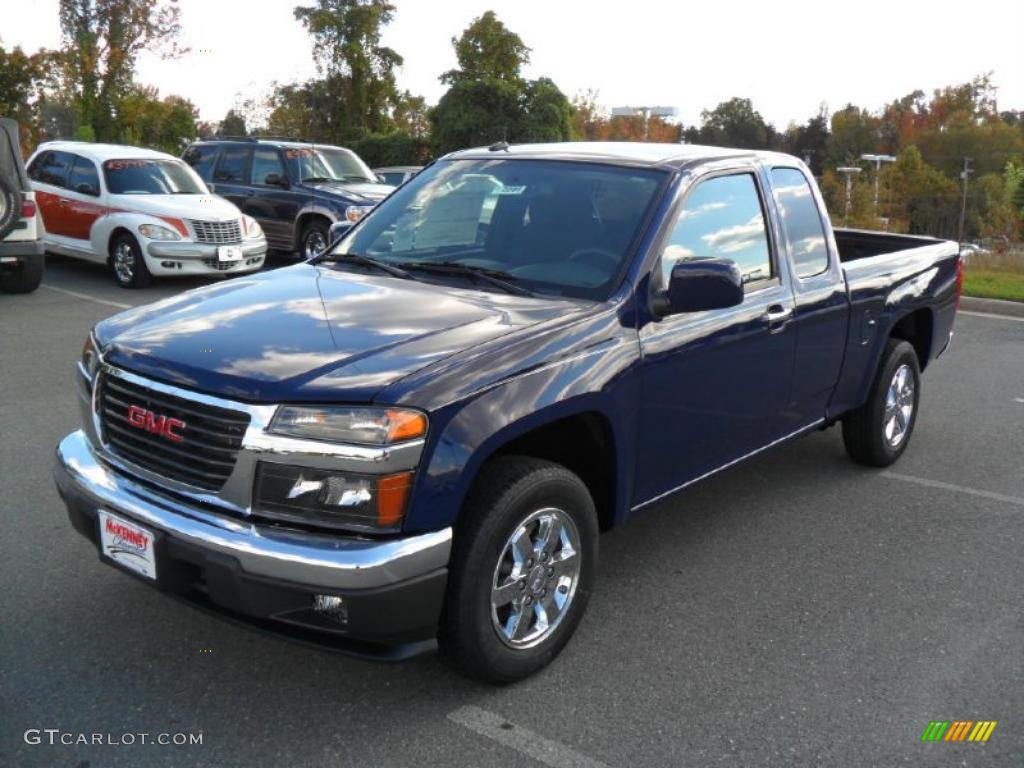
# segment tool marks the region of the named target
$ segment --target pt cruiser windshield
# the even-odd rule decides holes
[[[615,287],[625,267],[627,255],[648,210],[667,175],[662,171],[570,162],[490,159],[441,162],[425,170],[381,204],[334,252],[335,259],[351,254],[414,270],[421,269],[431,275],[469,275],[457,265],[496,275],[529,291],[596,300],[605,299]],[[431,264],[443,264],[446,270],[429,269]]]

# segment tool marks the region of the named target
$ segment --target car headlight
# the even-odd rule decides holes
[[[400,530],[412,484],[413,472],[405,472],[389,475],[366,475],[265,462],[259,462],[254,489],[253,507],[255,515],[284,522],[308,524],[331,528],[378,533],[396,532]]]
[[[350,205],[345,209],[345,216],[348,221],[354,224],[363,218],[371,210],[373,206]]]
[[[423,437],[427,429],[427,418],[423,413],[410,409],[392,408],[338,407],[331,406],[321,407],[293,406],[286,405],[279,407],[269,427],[270,433],[299,438],[338,443],[353,443],[362,445],[381,446]]]
[[[243,231],[246,238],[250,238],[252,239],[260,237],[263,235],[263,231],[257,220],[248,215],[244,215],[242,218]]]
[[[99,350],[92,332],[90,332],[84,343],[81,356],[81,365],[91,385],[95,380],[100,362],[100,357]]]
[[[138,232],[142,235],[152,240],[162,240],[166,241],[175,240],[181,240],[180,234],[176,231],[167,227],[153,224],[143,224],[138,226]]]

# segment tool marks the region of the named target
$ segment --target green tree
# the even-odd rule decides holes
[[[136,87],[120,100],[117,116],[118,133],[113,139],[123,144],[147,146],[173,154],[179,154],[188,143],[196,138],[198,112],[192,103],[182,97],[172,95],[162,99],[154,87]]]
[[[394,69],[404,63],[402,57],[392,49],[381,44],[381,28],[392,20],[395,8],[389,0],[318,0],[316,5],[295,7],[294,14],[312,36],[314,56],[320,71],[330,84],[330,96],[321,103],[333,112],[333,139],[346,141],[368,132],[385,132],[392,127],[391,111],[399,100],[395,80]],[[320,89],[310,87],[306,96],[316,98]]]
[[[244,116],[240,114],[233,109],[229,109],[224,118],[220,123],[218,128],[217,133],[223,136],[248,136],[248,130]]]
[[[771,148],[774,131],[754,108],[750,99],[734,98],[719,104],[715,109],[702,111],[702,124],[698,134],[698,142],[718,146],[755,149]]]
[[[0,45],[0,116],[10,117],[16,120],[21,127],[22,141],[26,149],[34,146],[38,139],[41,127],[40,102],[48,62],[51,56],[49,52],[41,50],[35,54],[27,54],[18,46],[9,52]]]
[[[177,43],[180,33],[180,10],[175,0],[60,0],[59,15],[64,44],[62,60],[65,88],[72,98],[79,116],[79,122],[99,140],[115,140],[119,130],[115,120],[118,103],[133,89],[135,62],[141,50],[154,51],[166,57],[173,57],[182,52]]]
[[[812,117],[803,125],[791,124],[782,138],[782,146],[783,150],[804,160],[809,166],[815,175],[820,175],[823,170],[825,155],[829,134],[827,113],[823,104],[816,116]]]
[[[950,237],[956,236],[959,212],[959,197],[957,184],[932,166],[925,162],[919,149],[912,144],[900,152],[895,163],[883,171],[890,193],[889,214],[894,223],[894,229],[904,229],[911,233]]]
[[[497,17],[493,11],[487,11],[471,23],[459,38],[452,38],[459,67],[442,75],[442,83],[453,84],[467,80],[487,81],[492,80],[515,83],[521,79],[520,68],[529,62],[530,50],[518,35],[507,28]]]
[[[552,81],[546,78],[528,82],[520,76],[520,66],[528,60],[529,50],[518,36],[506,28],[491,11],[473,21],[460,37],[452,40],[461,68],[441,75],[441,80],[451,86],[430,114],[434,147],[440,153],[501,140],[513,142],[568,140],[572,134],[572,105]]]
[[[825,166],[831,168],[844,165],[857,164],[862,154],[875,152],[879,141],[879,119],[866,110],[850,104],[833,114],[831,121],[831,131],[825,151]]]

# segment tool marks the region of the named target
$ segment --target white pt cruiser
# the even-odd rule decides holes
[[[70,141],[42,143],[30,159],[27,169],[44,227],[43,240],[47,251],[109,264],[119,285],[130,288],[146,286],[153,276],[241,273],[260,270],[267,252],[267,243],[259,224],[228,201],[210,193],[202,179],[184,162],[167,154],[141,148]]]

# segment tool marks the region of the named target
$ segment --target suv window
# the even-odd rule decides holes
[[[68,187],[72,191],[93,196],[99,196],[99,179],[97,170],[94,162],[86,158],[75,155],[73,161],[73,165],[70,173]]]
[[[771,172],[774,191],[782,223],[797,276],[805,278],[824,273],[828,267],[828,252],[825,234],[818,208],[809,183],[802,172],[793,168],[773,168]]]
[[[214,163],[219,149],[218,145],[193,145],[187,149],[182,158],[188,164],[197,172],[204,181],[210,181],[212,177]]]
[[[282,179],[286,178],[283,164],[276,148],[270,147],[262,147],[255,149],[253,155],[251,177],[251,185],[265,185],[267,175],[276,174]]]
[[[773,273],[764,214],[754,176],[748,172],[732,175],[714,177],[698,184],[689,195],[678,217],[662,256],[663,284],[667,283],[675,263],[682,259],[723,258],[734,261],[742,271],[744,284],[771,278]]]
[[[228,182],[245,183],[247,179],[247,169],[252,152],[252,148],[248,146],[235,146],[225,145],[223,149],[215,170],[213,178],[215,182]]]
[[[72,157],[69,153],[56,151],[49,151],[40,156],[31,164],[29,172],[30,178],[39,182],[60,187],[67,187]]]

